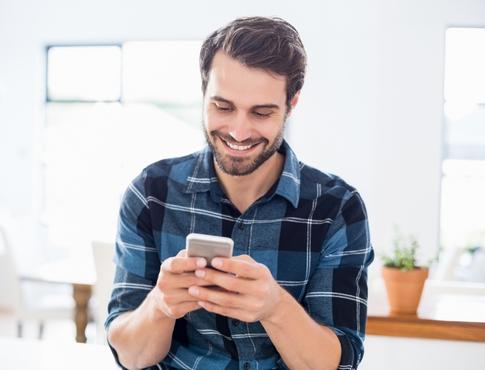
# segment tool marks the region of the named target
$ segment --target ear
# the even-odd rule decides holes
[[[287,115],[289,116],[293,110],[296,106],[299,100],[301,90],[299,90],[299,92],[298,90],[292,99],[291,98],[290,104],[291,108]]]

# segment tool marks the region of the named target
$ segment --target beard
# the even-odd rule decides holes
[[[248,139],[243,142],[236,142],[230,135],[224,134],[216,130],[208,132],[203,123],[203,130],[207,143],[213,152],[215,161],[218,167],[225,173],[232,176],[243,176],[251,174],[276,153],[280,147],[283,141],[284,132],[286,121],[272,142],[265,138]],[[237,157],[229,155],[218,149],[216,142],[218,139],[222,145],[227,145],[221,141],[243,146],[250,145],[262,145],[263,149],[257,154],[252,154],[245,157]]]

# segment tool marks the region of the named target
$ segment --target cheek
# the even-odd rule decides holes
[[[205,113],[205,126],[207,130],[207,131],[212,132],[211,131],[223,129],[228,123],[228,118],[225,118],[221,115],[216,113],[209,110],[209,111]]]
[[[283,126],[280,120],[273,120],[275,121],[265,123],[260,125],[258,130],[260,134],[270,140],[270,141],[275,139],[279,134],[281,131]]]

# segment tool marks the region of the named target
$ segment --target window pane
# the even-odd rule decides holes
[[[445,78],[445,102],[444,109],[445,127],[444,158],[442,166],[441,209],[441,244],[443,248],[443,257],[442,262],[446,268],[441,271],[447,271],[445,278],[473,281],[485,281],[485,275],[476,272],[485,270],[485,225],[484,221],[485,199],[485,35],[485,29],[469,28],[450,28],[446,33]]]
[[[473,28],[451,28],[446,31],[445,80],[445,101],[462,101],[466,100],[478,103],[485,103],[485,29]]]
[[[445,80],[445,158],[485,160],[485,29],[471,28],[449,28],[446,33]]]
[[[485,104],[474,104],[465,115],[458,117],[454,117],[447,114],[445,116],[445,158],[453,159],[472,160],[485,160]]]
[[[120,99],[121,73],[121,51],[119,46],[74,46],[62,47],[49,47],[47,58],[48,72],[47,76],[48,100],[93,101],[116,101]]]
[[[202,98],[199,65],[199,54],[201,45],[201,41],[159,41],[155,42],[128,42],[123,45],[123,101],[148,101],[161,103],[165,105],[194,105],[199,106]]]
[[[149,164],[164,158],[185,155],[202,148],[204,142],[200,127],[192,127],[176,117],[151,104],[64,104],[48,103],[47,108],[47,126],[45,134],[45,219],[49,227],[49,241],[51,245],[60,245],[68,249],[89,248],[92,240],[113,240],[116,230],[116,224],[121,197],[129,182]]]
[[[462,246],[479,243],[480,234],[485,231],[485,218],[484,214],[485,208],[485,161],[445,160],[443,164],[441,224],[442,232],[442,242],[445,247]]]
[[[111,240],[115,237],[120,200],[129,182],[147,165],[164,158],[186,155],[203,147],[204,139],[201,130],[201,99],[198,57],[200,42],[183,42],[131,42],[121,47],[54,47],[49,49],[48,67],[50,84],[58,87],[51,98],[71,101],[59,103],[51,100],[46,107],[46,125],[44,147],[44,176],[45,204],[43,217],[48,226],[49,245],[60,246],[67,251],[89,249],[92,240]],[[123,76],[123,102],[95,102],[101,100],[115,100],[119,98],[120,88],[119,76]],[[80,69],[85,71],[84,77],[80,79]],[[121,60],[123,60],[123,72],[121,73]],[[79,102],[86,99],[92,103]]]

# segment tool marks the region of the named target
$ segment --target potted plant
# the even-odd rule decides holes
[[[422,266],[418,266],[416,258],[416,253],[419,248],[419,245],[415,237],[411,236],[405,238],[398,234],[394,241],[394,249],[391,255],[382,255],[383,265],[382,273],[387,293],[391,314],[406,314],[411,315],[416,314],[419,304],[425,282],[428,276],[429,271],[428,267]]]

